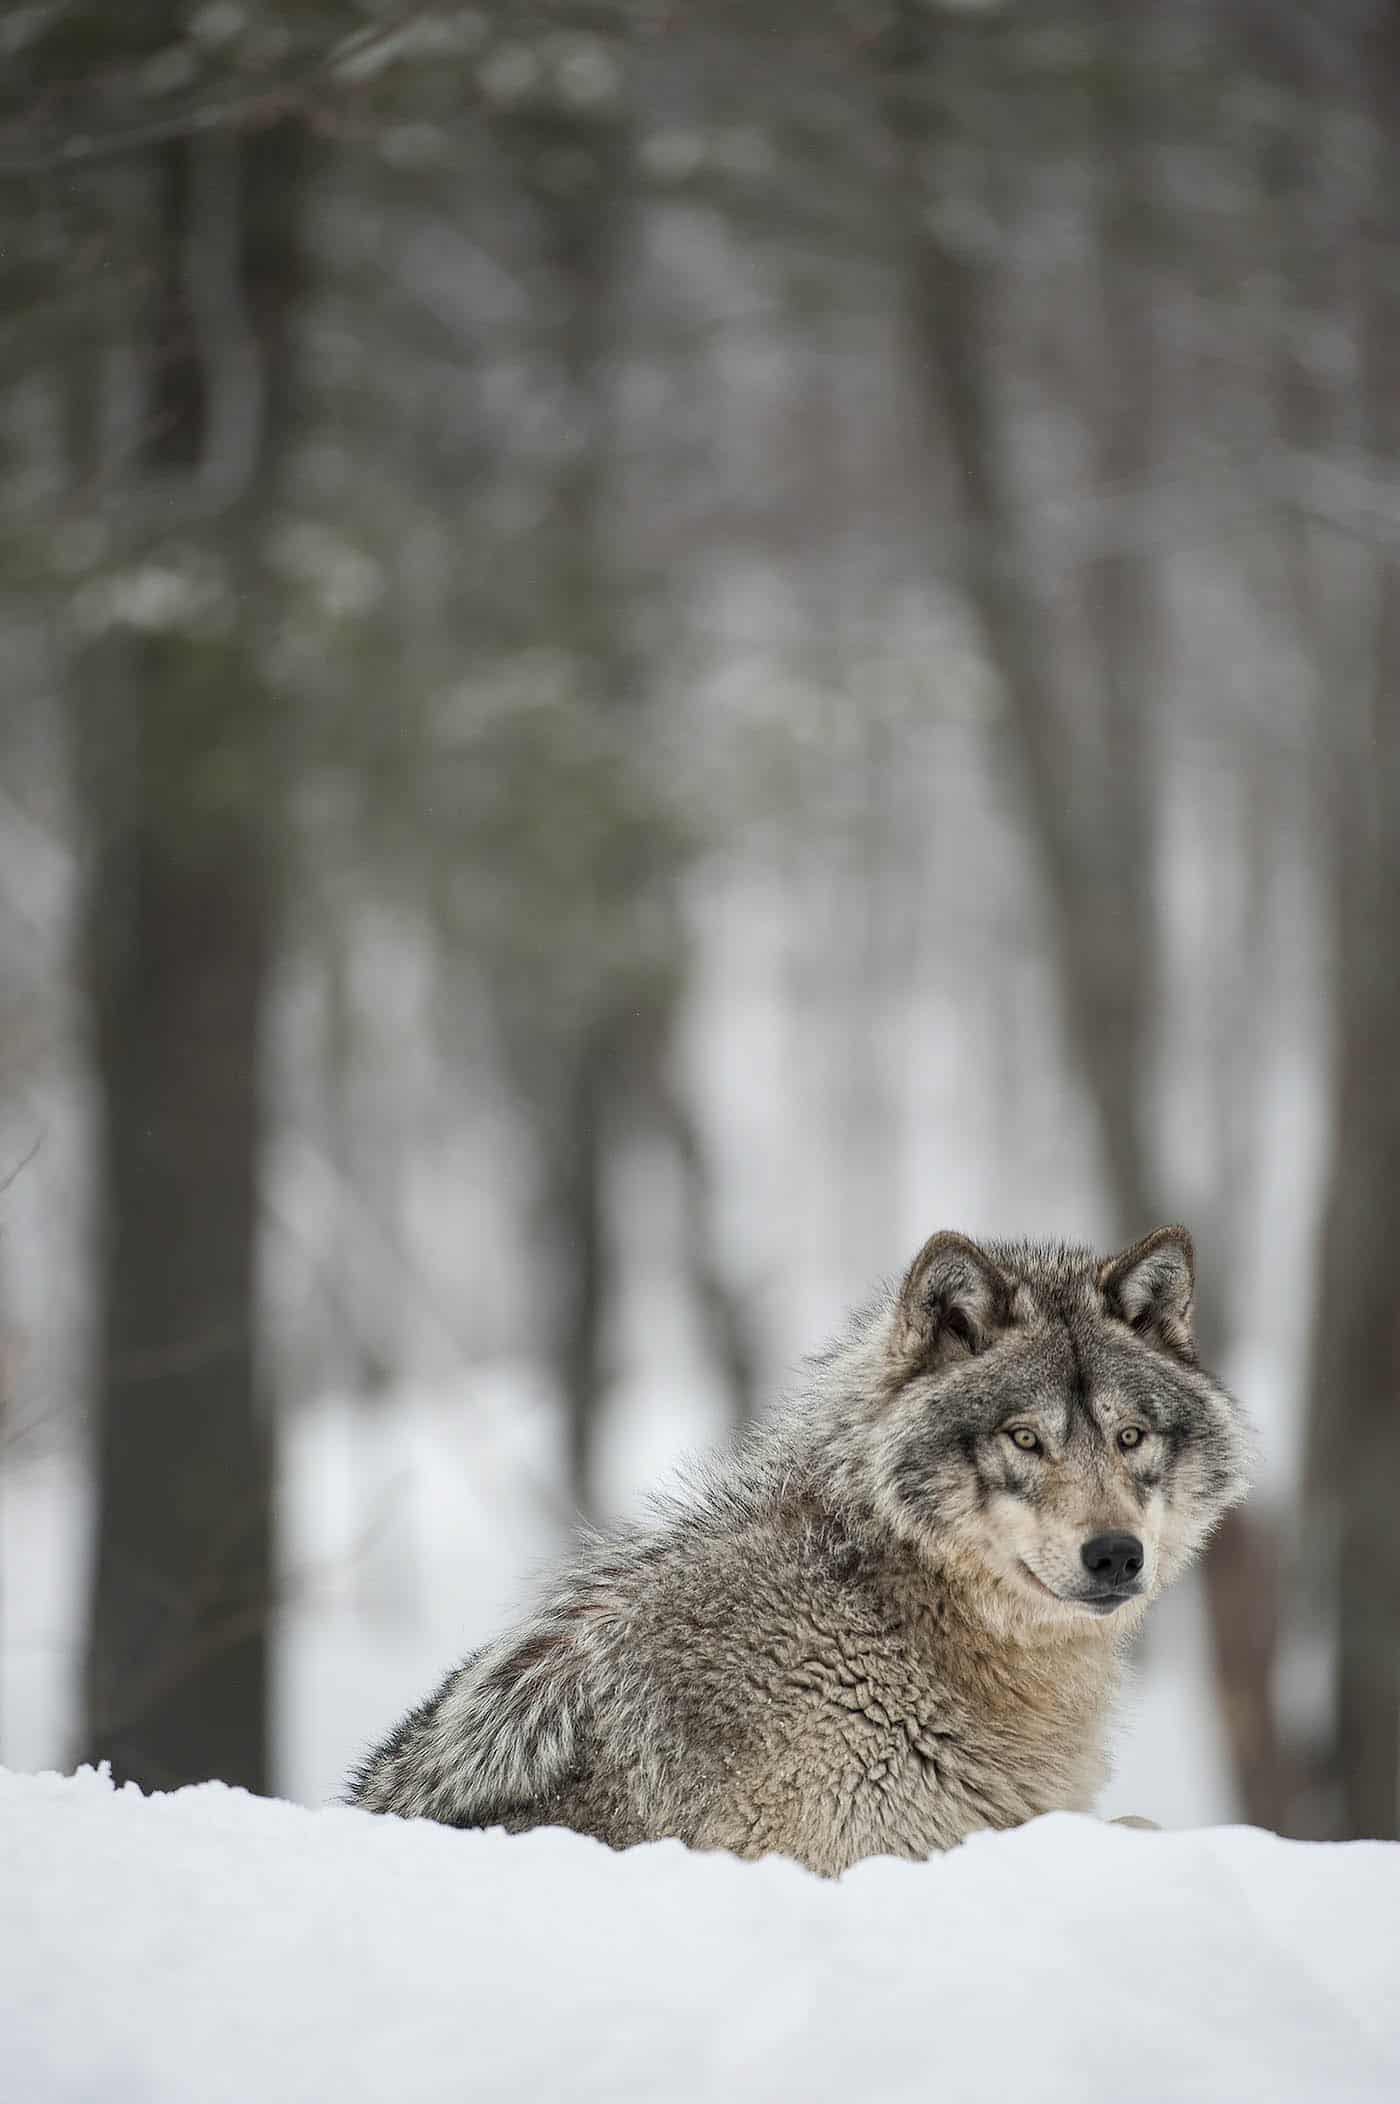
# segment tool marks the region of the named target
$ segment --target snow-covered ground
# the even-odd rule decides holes
[[[1400,1844],[1301,1845],[1240,1828],[1142,1835],[1059,1814],[1011,1834],[981,1836],[927,1865],[873,1860],[831,1885],[778,1858],[754,1865],[665,1843],[618,1855],[571,1833],[470,1833],[250,1798],[216,1783],[150,1799],[86,1770],[71,1778],[0,1775],[0,2097],[21,2104],[421,2104],[512,2099],[686,2104],[686,2100],[976,2100],[1214,2099],[1263,2104],[1400,2097]]]

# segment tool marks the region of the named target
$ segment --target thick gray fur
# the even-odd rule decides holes
[[[829,1876],[874,1853],[923,1858],[984,1827],[1006,1828],[1053,1809],[1089,1810],[1106,1776],[1106,1740],[1122,1650],[1150,1599],[1185,1566],[1245,1487],[1246,1441],[1237,1406],[1196,1362],[1190,1326],[1194,1263],[1185,1230],[1165,1228],[1113,1261],[1081,1248],[932,1237],[897,1290],[884,1292],[810,1368],[802,1397],[680,1498],[659,1503],[655,1525],[590,1536],[531,1616],[463,1664],[355,1773],[350,1796],[368,1809],[468,1826],[567,1826],[620,1847],[665,1836],[750,1857],[782,1852]],[[1117,1529],[1141,1540],[1144,1565],[1132,1597],[1108,1610],[1080,1558],[1084,1541]]]

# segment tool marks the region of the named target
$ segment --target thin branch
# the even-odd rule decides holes
[[[42,1129],[31,1146],[15,1166],[0,1181],[0,1195],[7,1191],[35,1158],[42,1146],[45,1135]]]
[[[284,80],[221,99],[188,103],[144,122],[105,129],[78,127],[62,140],[32,143],[40,127],[32,122],[10,128],[17,145],[0,145],[0,178],[39,177],[136,152],[185,137],[229,129],[263,126],[306,107],[313,91],[339,76],[353,87],[372,70],[368,62],[379,56],[387,62],[396,41],[409,40],[408,32],[440,11],[420,4],[387,22],[363,26],[335,41]]]

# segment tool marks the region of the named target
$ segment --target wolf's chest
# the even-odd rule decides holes
[[[748,1743],[730,1773],[742,1799],[755,1854],[772,1847],[836,1869],[876,1852],[921,1857],[953,1846],[976,1830],[1014,1826],[1051,1809],[1088,1810],[1103,1779],[1102,1718],[1093,1702],[1025,1699],[1014,1687],[961,1683],[913,1646],[892,1640],[862,1645],[849,1638],[841,1645],[816,1647],[788,1670],[762,1679]]]

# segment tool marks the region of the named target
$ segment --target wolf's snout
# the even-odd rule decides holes
[[[1089,1539],[1082,1545],[1081,1556],[1086,1570],[1100,1587],[1117,1589],[1136,1581],[1142,1573],[1144,1558],[1143,1544],[1139,1538],[1127,1532],[1109,1532]]]

